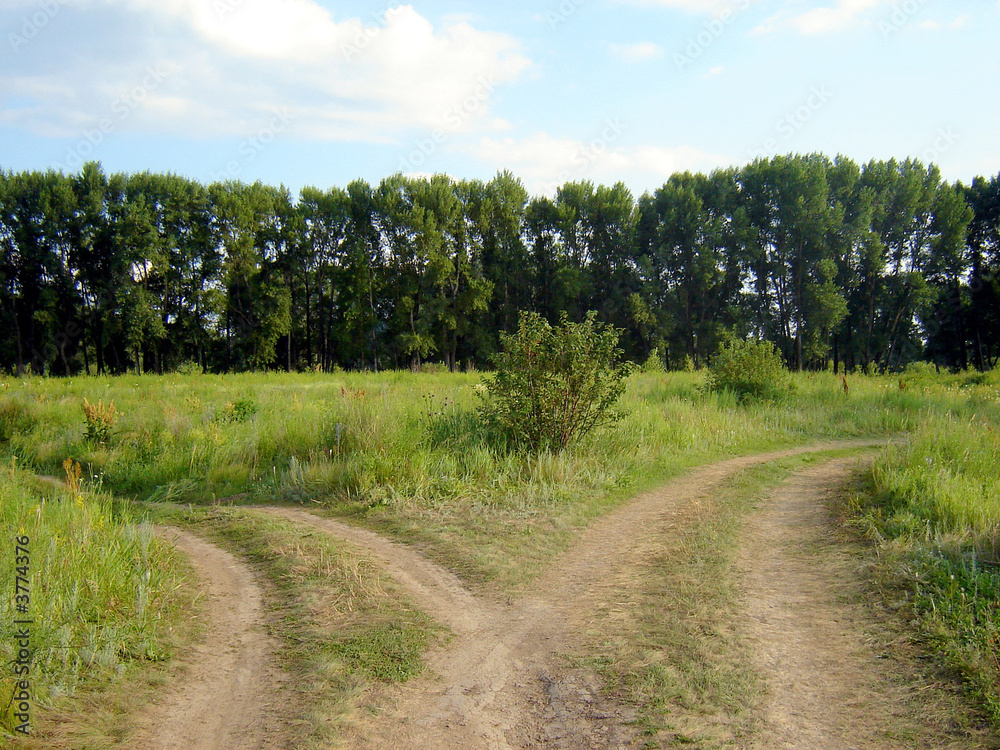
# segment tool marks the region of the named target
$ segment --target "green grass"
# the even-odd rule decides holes
[[[637,605],[625,616],[605,621],[603,638],[593,647],[590,659],[620,700],[640,707],[639,724],[651,747],[690,746],[704,749],[731,747],[754,731],[759,700],[765,688],[752,663],[751,654],[739,627],[742,572],[737,568],[739,538],[746,516],[754,509],[764,491],[788,477],[795,468],[818,459],[817,454],[767,463],[738,472],[698,506],[696,514],[675,521],[629,593]]]
[[[937,413],[924,420],[906,442],[888,449],[872,468],[866,490],[856,501],[857,523],[879,547],[883,561],[882,575],[890,595],[902,600],[902,607],[918,624],[921,637],[964,682],[975,701],[981,705],[994,726],[1000,728],[1000,572],[1000,484],[996,467],[1000,466],[1000,392],[975,395],[961,413]]]
[[[476,418],[478,374],[250,374],[227,376],[183,375],[61,380],[29,379],[13,381],[0,401],[0,425],[8,436],[0,448],[41,473],[56,473],[68,455],[82,462],[88,483],[128,497],[198,503],[237,496],[241,502],[298,502],[314,504],[388,533],[424,544],[437,559],[454,567],[475,585],[516,587],[567,544],[575,530],[640,489],[670,477],[686,467],[720,457],[806,442],[816,438],[895,433],[915,425],[915,412],[934,398],[900,392],[894,379],[855,378],[850,396],[844,394],[840,380],[828,374],[799,377],[798,398],[779,404],[740,406],[730,394],[706,394],[703,373],[649,373],[631,377],[620,405],[626,418],[560,453],[529,457],[491,446]],[[83,400],[114,406],[116,415],[107,442],[88,439]]]
[[[14,687],[15,619],[30,619],[32,661],[30,674],[34,730],[31,739],[20,747],[73,747],[85,735],[93,748],[114,745],[115,726],[101,724],[100,710],[89,716],[75,713],[80,706],[120,702],[123,689],[143,692],[133,679],[157,679],[149,667],[166,661],[191,633],[183,624],[193,604],[182,590],[188,571],[168,547],[153,536],[151,526],[106,494],[72,492],[37,482],[34,477],[10,466],[0,470],[0,527],[6,530],[0,564],[0,579],[13,590],[15,572],[15,537],[28,537],[30,596],[28,618],[15,612],[12,596],[0,597],[0,663],[8,665],[0,679],[0,726],[8,738],[15,726],[9,700]]]

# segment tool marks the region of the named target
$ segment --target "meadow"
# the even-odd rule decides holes
[[[39,704],[59,711],[106,693],[117,678],[166,662],[191,631],[180,626],[195,606],[187,594],[185,564],[151,534],[148,508],[171,507],[175,522],[202,523],[220,539],[241,535],[231,529],[251,522],[228,507],[292,502],[341,517],[418,546],[481,591],[500,594],[521,588],[587,524],[641,490],[709,461],[830,438],[878,437],[887,440],[853,498],[849,522],[876,551],[880,567],[871,584],[900,607],[901,617],[916,619],[923,641],[963,677],[972,695],[1000,727],[999,666],[996,661],[1000,619],[1000,496],[995,467],[1000,464],[1000,379],[994,374],[941,375],[918,368],[899,375],[842,378],[829,373],[796,374],[794,395],[782,401],[743,405],[729,395],[706,392],[703,373],[635,373],[619,405],[624,418],[561,452],[530,455],[500,449],[480,426],[476,413],[483,375],[476,373],[379,373],[126,376],[116,378],[0,379],[0,454],[4,462],[0,509],[4,528],[31,535],[40,624],[36,630]],[[12,603],[0,600],[0,661],[10,663]],[[371,679],[405,679],[411,665],[398,674],[364,662],[356,670]],[[0,577],[11,581],[13,560],[6,554],[0,562]],[[37,475],[70,480],[68,487],[36,479]]]

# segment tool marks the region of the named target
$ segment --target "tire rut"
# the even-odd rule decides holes
[[[277,643],[267,635],[262,592],[251,569],[233,555],[189,533],[172,527],[157,527],[157,534],[176,546],[187,557],[197,573],[208,598],[205,632],[189,653],[179,659],[180,672],[164,693],[144,714],[128,744],[135,750],[258,750],[287,747],[288,722],[280,697],[289,681],[276,664]]]
[[[866,606],[859,557],[836,536],[830,504],[858,464],[856,459],[835,459],[796,474],[782,484],[748,520],[741,545],[740,566],[745,573],[744,626],[759,673],[763,675],[768,687],[763,709],[763,730],[745,746],[752,750],[790,750],[794,748],[823,748],[827,750],[888,750],[900,747],[934,749],[987,747],[947,719],[962,711],[945,689],[937,690],[935,701],[927,702],[927,681],[910,665],[892,660],[875,648],[877,626]]]

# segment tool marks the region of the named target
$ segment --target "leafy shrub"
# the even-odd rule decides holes
[[[711,365],[707,386],[711,392],[731,391],[742,402],[757,400],[778,400],[789,394],[793,388],[790,374],[787,370],[779,353],[772,343],[753,339],[743,340],[733,340],[724,344]]]
[[[259,409],[259,405],[253,396],[242,396],[232,401],[226,403],[217,417],[218,421],[225,423],[243,423],[255,416]]]
[[[657,372],[666,372],[666,367],[661,349],[657,346],[652,348],[646,360],[641,367],[641,371],[646,373]]]
[[[582,323],[571,323],[564,314],[558,326],[554,327],[535,312],[522,312],[516,334],[501,334],[502,351],[495,357],[496,374],[485,382],[485,395],[481,395],[480,414],[486,424],[496,430],[515,446],[534,452],[558,451],[599,426],[616,421],[621,415],[611,408],[625,388],[625,379],[633,370],[632,363],[620,363],[619,330],[596,323],[596,313],[590,312]]]

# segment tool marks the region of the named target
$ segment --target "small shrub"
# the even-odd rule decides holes
[[[87,424],[86,433],[86,439],[101,444],[106,444],[110,442],[113,428],[119,417],[119,415],[112,400],[106,407],[100,399],[96,405],[84,398],[83,406],[84,416]]]
[[[596,323],[596,313],[590,312],[582,323],[572,323],[563,315],[559,326],[553,327],[536,312],[524,312],[521,316],[517,333],[500,335],[502,350],[495,358],[497,373],[485,382],[486,395],[481,395],[480,415],[485,423],[505,437],[512,444],[535,452],[558,451],[599,426],[613,422],[622,416],[611,408],[624,390],[626,377],[633,371],[633,364],[619,362],[622,353],[618,346],[620,330]]]
[[[258,411],[259,407],[257,402],[253,396],[242,396],[231,402],[227,402],[218,417],[218,421],[222,422],[237,423],[245,422],[254,417]]]
[[[778,400],[788,395],[793,387],[791,377],[777,349],[771,343],[753,339],[731,341],[723,345],[711,366],[707,386],[713,392],[729,391],[734,393],[741,402],[757,400]]]
[[[666,367],[664,361],[663,354],[659,347],[654,347],[650,352],[647,358],[641,368],[642,372],[651,373],[666,372]]]

